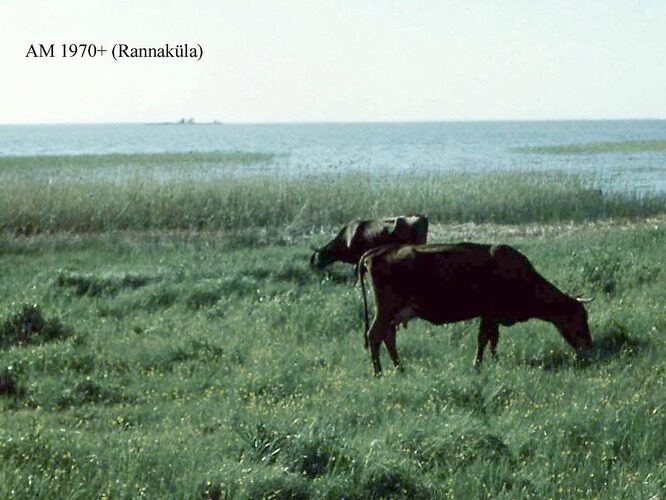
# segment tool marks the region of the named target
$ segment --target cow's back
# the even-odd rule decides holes
[[[427,219],[420,216],[401,217],[355,221],[347,225],[345,231],[345,242],[350,255],[350,259],[356,261],[369,249],[389,244],[415,244],[424,243],[427,235]]]
[[[410,239],[409,243],[419,245],[427,244],[427,237],[429,225],[427,217],[420,215],[414,215],[403,218],[410,229]]]
[[[533,268],[525,256],[511,247],[472,243],[456,243],[458,244],[398,245],[384,248],[374,253],[370,267],[373,281],[379,286],[390,286],[404,302],[418,304],[417,316],[436,324],[459,321],[485,315],[498,317],[507,322],[523,317],[532,306],[535,285],[545,281]]]
[[[401,216],[382,219],[358,221],[350,227],[347,237],[349,247],[365,247],[363,252],[374,247],[389,244],[425,244],[427,237],[428,223],[427,218],[420,216]]]

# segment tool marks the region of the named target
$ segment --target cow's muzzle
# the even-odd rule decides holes
[[[310,258],[310,266],[313,268],[318,268],[317,262],[318,250],[314,249],[314,250]]]

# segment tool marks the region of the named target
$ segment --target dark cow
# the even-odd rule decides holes
[[[394,364],[401,368],[395,341],[396,326],[413,318],[421,318],[437,325],[471,319],[481,317],[475,367],[481,366],[485,345],[490,342],[491,353],[495,356],[499,335],[498,325],[508,326],[534,318],[552,323],[568,343],[579,352],[592,346],[586,311],[581,302],[590,301],[570,297],[559,290],[539,274],[525,256],[510,246],[467,243],[412,246],[414,245],[391,245],[370,250],[360,258],[357,277],[361,282],[365,312],[365,347],[370,345],[374,374],[381,375],[379,349],[383,340]],[[376,308],[374,320],[369,328],[366,293],[363,280],[366,270],[369,275]]]
[[[370,249],[387,244],[425,244],[427,240],[428,222],[426,216],[414,215],[412,216],[402,216],[373,220],[359,220],[353,221],[343,227],[335,238],[321,248],[315,249],[310,259],[311,266],[321,269],[334,262],[339,261],[356,265],[363,254]]]

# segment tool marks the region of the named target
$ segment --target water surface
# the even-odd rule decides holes
[[[122,124],[96,125],[0,125],[0,156],[22,155],[132,153],[205,151],[245,151],[272,152],[278,155],[271,168],[283,174],[300,175],[355,171],[389,174],[431,171],[479,171],[529,169],[592,173],[613,189],[666,192],[666,151],[628,151],[551,154],[538,150],[525,152],[524,148],[578,144],[635,141],[666,140],[666,120],[638,121],[480,122],[387,123],[349,124],[208,124],[186,125]]]

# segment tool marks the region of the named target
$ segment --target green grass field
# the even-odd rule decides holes
[[[187,175],[192,165],[182,158],[163,167],[174,175],[164,180],[158,163],[132,179],[104,174],[129,168],[95,156],[85,178],[55,177],[49,185],[40,174],[52,168],[47,160],[3,165],[0,207],[0,498],[663,498],[666,494],[666,212],[666,198],[600,192],[593,180],[559,174],[450,175],[383,180],[357,175],[296,179],[227,173],[269,163],[268,157],[215,166],[213,178]],[[348,266],[337,264],[323,274],[308,269],[309,243],[322,244],[348,217],[407,212],[423,212],[432,219],[431,242],[464,240],[510,243],[525,253],[543,275],[567,292],[596,296],[587,307],[595,346],[590,359],[577,359],[552,326],[536,321],[501,329],[498,362],[489,359],[478,374],[473,368],[477,321],[438,327],[416,320],[397,334],[405,373],[395,373],[383,351],[384,378],[375,379],[363,344],[361,296]],[[38,327],[25,333],[25,320]]]

